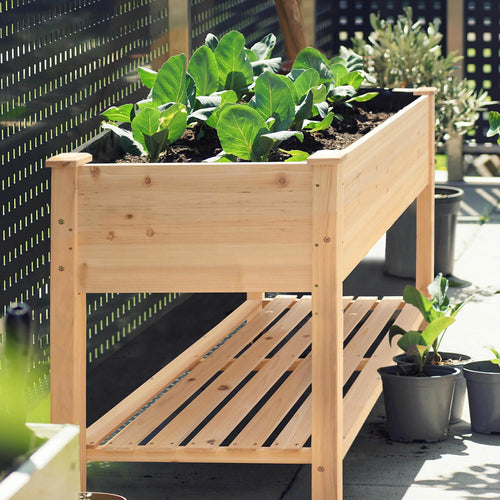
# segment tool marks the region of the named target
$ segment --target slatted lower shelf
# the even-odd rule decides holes
[[[312,336],[311,297],[279,296],[264,302],[249,299],[221,323],[87,430],[87,460],[145,461],[311,463],[311,340]],[[388,328],[395,321],[405,329],[418,327],[420,316],[415,307],[404,306],[400,297],[387,297],[379,300],[375,297],[348,298],[344,302],[344,450],[347,451],[381,391],[377,368],[390,363],[394,352],[387,339]]]

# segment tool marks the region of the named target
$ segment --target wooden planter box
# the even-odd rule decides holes
[[[37,499],[56,500],[78,500],[80,491],[79,456],[79,428],[74,425],[40,424],[29,424],[39,437],[49,438],[39,449],[35,451],[23,465],[6,477],[0,484],[0,499],[5,500],[33,500]]]
[[[86,460],[293,463],[312,463],[313,499],[342,498],[342,460],[382,389],[376,368],[391,363],[396,348],[388,346],[386,324],[394,316],[403,328],[414,328],[421,322],[417,309],[404,307],[401,298],[342,298],[342,282],[411,202],[418,198],[417,286],[424,290],[433,277],[434,89],[418,89],[414,101],[346,150],[317,152],[306,162],[289,163],[189,164],[92,164],[88,153],[64,154],[47,160],[52,169],[51,338],[53,420],[85,424],[85,294],[95,292],[248,292],[247,302],[88,429],[82,432],[82,479]],[[312,297],[280,296],[268,301],[262,291],[312,291]],[[241,325],[241,329],[208,357],[204,356]],[[180,377],[174,388],[164,390]]]

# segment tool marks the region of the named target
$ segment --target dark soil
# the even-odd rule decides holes
[[[344,109],[342,113],[343,120],[335,119],[330,127],[323,131],[311,133],[305,130],[302,144],[296,137],[280,143],[279,148],[286,150],[300,150],[310,153],[323,149],[332,150],[344,149],[387,119],[393,113],[367,111],[356,107],[349,109]],[[200,162],[220,153],[222,149],[218,138],[214,129],[207,127],[201,128],[198,124],[192,128],[188,128],[181,138],[165,153],[160,156],[158,162],[173,163]],[[276,149],[271,152],[269,161],[283,161],[290,156]],[[139,163],[148,161],[145,157],[137,157],[127,154],[122,161]]]

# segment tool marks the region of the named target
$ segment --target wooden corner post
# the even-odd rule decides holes
[[[427,294],[427,287],[434,277],[434,233],[435,219],[434,215],[435,207],[434,197],[435,189],[434,187],[435,171],[435,94],[436,90],[433,88],[423,88],[415,90],[415,95],[420,95],[427,96],[429,109],[428,138],[428,162],[427,185],[417,198],[416,242],[416,288]]]
[[[342,266],[343,188],[342,161],[344,154],[338,150],[314,154],[308,161],[312,168],[313,212],[313,228],[312,301],[313,323],[312,358],[312,500],[342,500],[343,420],[343,335]]]
[[[51,236],[50,323],[51,394],[51,422],[56,423],[68,423],[80,425],[81,488],[85,491],[86,473],[86,305],[86,294],[78,290],[77,255],[78,251],[77,230],[78,221],[77,204],[77,179],[78,167],[92,161],[91,155],[84,153],[70,153],[58,155],[47,160],[46,165],[52,169]]]

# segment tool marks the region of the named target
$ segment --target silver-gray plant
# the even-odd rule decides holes
[[[362,38],[352,38],[353,51],[365,59],[365,71],[376,80],[378,86],[386,88],[412,88],[422,86],[437,87],[436,104],[436,143],[441,144],[447,141],[454,132],[463,135],[473,129],[480,112],[492,101],[485,90],[476,91],[472,81],[455,77],[454,72],[462,58],[456,51],[443,56],[441,44],[443,36],[438,30],[438,24],[430,23],[425,27],[422,21],[413,21],[411,8],[407,7],[394,23],[382,19],[374,14],[369,15],[373,31],[366,40]]]

